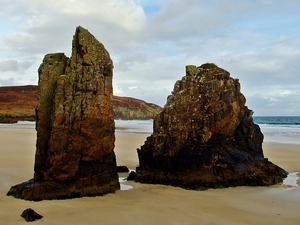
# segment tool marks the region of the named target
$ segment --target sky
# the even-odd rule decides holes
[[[185,65],[199,66],[205,63],[213,63],[230,72],[232,78],[238,78],[241,84],[241,90],[247,100],[246,105],[253,110],[255,116],[293,116],[300,116],[300,0],[185,0],[72,0],[0,0],[0,86],[38,84],[38,68],[47,53],[63,52],[69,57],[71,53],[71,42],[77,26],[81,26],[87,29],[102,43],[109,52],[114,64],[113,86],[115,95],[133,97],[163,106],[173,89],[175,82],[185,76]]]

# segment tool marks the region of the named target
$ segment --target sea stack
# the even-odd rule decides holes
[[[21,199],[38,201],[45,199],[62,199],[86,196],[97,196],[114,192],[120,188],[117,171],[116,160],[114,150],[115,132],[114,115],[112,107],[112,89],[113,63],[107,50],[89,31],[81,27],[77,27],[72,44],[72,54],[69,59],[62,53],[49,54],[45,56],[39,69],[38,104],[36,110],[36,125],[37,135],[34,176],[32,180],[13,186],[7,194]]]
[[[288,173],[264,157],[262,148],[263,136],[258,125],[254,124],[252,117],[253,112],[245,106],[246,99],[240,90],[239,80],[230,77],[230,73],[209,62],[200,66],[186,66],[186,75],[181,80],[176,82],[172,94],[168,97],[167,102],[161,113],[154,118],[153,133],[138,150],[139,165],[136,169],[136,181],[143,183],[162,184],[177,186],[188,189],[200,190],[208,188],[219,188],[235,186],[262,186],[275,184],[281,182]]]

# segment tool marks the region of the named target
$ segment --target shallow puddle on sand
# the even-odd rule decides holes
[[[124,184],[127,180],[126,181],[126,177],[119,177],[120,186],[120,190],[123,191],[133,189],[133,186],[125,184]]]
[[[289,175],[283,180],[282,187],[286,188],[291,187],[299,187],[299,182],[300,178],[299,176],[299,172],[295,172],[293,173],[289,173]]]

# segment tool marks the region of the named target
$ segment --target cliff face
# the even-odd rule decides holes
[[[136,180],[145,183],[158,183],[178,186],[189,189],[197,189],[235,186],[240,185],[270,185],[280,182],[287,175],[285,171],[264,158],[262,148],[263,136],[258,125],[254,124],[252,118],[252,111],[245,106],[246,99],[240,91],[239,80],[231,78],[229,73],[213,64],[205,64],[199,67],[193,66],[186,66],[186,75],[181,80],[176,82],[171,96],[169,96],[166,104],[162,111],[154,118],[154,132],[138,150],[139,161]]]
[[[114,113],[115,119],[121,119],[125,120],[140,119],[140,120],[147,119],[152,119],[160,112],[162,108],[161,107],[154,104],[148,103],[142,100],[136,99],[135,98],[123,97],[114,96],[113,99],[113,103]]]
[[[72,44],[72,54],[69,59],[62,53],[50,54],[46,55],[39,69],[38,104],[36,110],[36,122],[37,136],[34,172],[34,178],[26,182],[13,186],[7,194],[19,198],[30,200],[55,199],[102,195],[113,192],[119,189],[119,185],[116,162],[114,151],[115,131],[112,104],[112,87],[113,63],[107,51],[99,41],[85,29],[81,27],[77,27]]]
[[[37,105],[37,98],[38,86],[34,85],[28,85],[26,86],[20,86],[0,87],[0,123],[15,123],[20,120],[33,121],[35,120],[35,109]],[[148,103],[142,100],[134,98],[126,97],[113,96],[112,103],[114,111],[114,118],[117,119],[131,120],[134,119],[152,119],[163,109],[159,106],[151,103]]]

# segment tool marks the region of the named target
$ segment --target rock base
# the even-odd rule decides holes
[[[91,184],[87,186],[87,182],[92,182],[85,179],[79,180],[75,183],[58,183],[54,181],[50,181],[36,182],[32,179],[22,183],[11,187],[11,188],[7,194],[15,197],[26,200],[35,201],[59,199],[66,199],[82,197],[86,196],[88,197],[97,196],[101,196],[110,193],[114,193],[115,191],[120,189],[120,185],[118,181],[107,184],[100,186],[97,184]]]
[[[289,174],[284,170],[266,159],[261,159],[242,162],[235,164],[233,162],[238,160],[238,156],[244,158],[245,154],[240,151],[241,155],[232,154],[231,150],[215,154],[216,153],[207,154],[208,149],[202,149],[202,151],[189,154],[188,157],[182,157],[179,155],[169,158],[165,160],[160,157],[151,160],[151,166],[137,167],[137,172],[136,181],[141,183],[158,184],[170,185],[195,190],[204,190],[210,188],[223,188],[241,186],[270,186],[282,182],[284,178]],[[214,159],[223,157],[226,156],[226,161],[214,164]],[[164,165],[164,170],[159,166],[154,167],[153,165]],[[204,159],[202,154],[206,154]],[[202,164],[200,163],[206,161]]]

